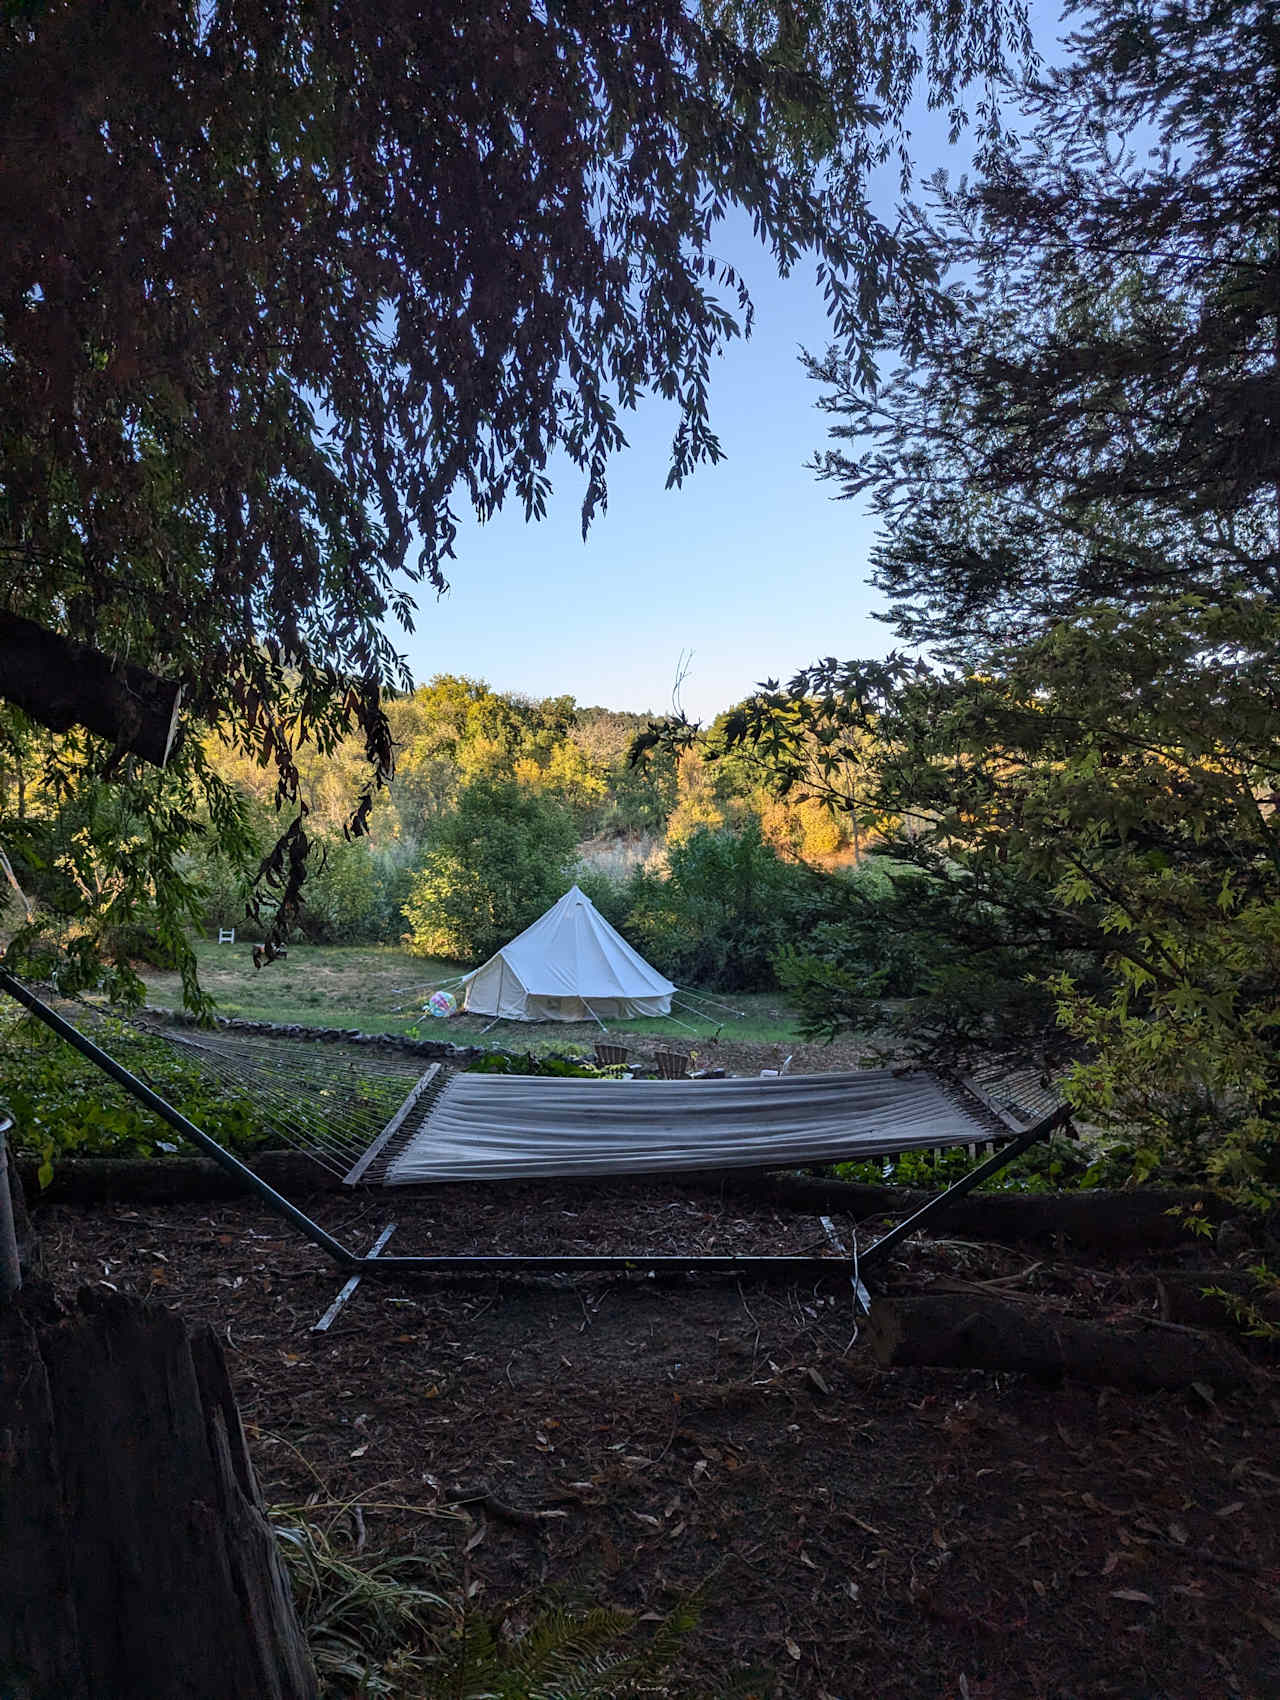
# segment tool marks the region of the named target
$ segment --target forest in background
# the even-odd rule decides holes
[[[397,753],[395,776],[374,802],[366,835],[345,836],[364,776],[362,746],[350,737],[325,754],[313,748],[298,753],[313,851],[298,936],[311,943],[403,943],[423,955],[467,962],[481,960],[544,911],[574,881],[661,966],[681,979],[741,989],[775,985],[772,958],[792,941],[796,928],[828,911],[868,840],[867,831],[832,802],[797,791],[787,797],[766,761],[744,752],[709,761],[700,749],[658,742],[633,759],[633,747],[655,723],[649,715],[493,690],[481,679],[440,675],[386,705]],[[210,830],[188,858],[188,873],[206,894],[205,924],[212,929],[244,925],[251,883],[244,864]],[[206,744],[210,766],[237,792],[247,830],[264,850],[280,836],[274,773],[215,737]]]

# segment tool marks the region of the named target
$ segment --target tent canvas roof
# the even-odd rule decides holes
[[[490,962],[502,959],[529,997],[575,997],[589,999],[634,999],[670,996],[676,986],[650,966],[605,919],[575,883],[565,895],[529,927],[497,952]],[[486,963],[469,978],[483,974]]]

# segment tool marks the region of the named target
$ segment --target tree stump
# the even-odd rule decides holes
[[[82,1291],[78,1316],[60,1311],[47,1287],[29,1283],[0,1313],[0,1696],[22,1700],[314,1700],[317,1688],[283,1564],[261,1503],[221,1350],[208,1328],[191,1335],[176,1314],[100,1289]]]
[[[1253,1373],[1243,1357],[1223,1341],[1173,1326],[1106,1327],[1014,1305],[962,1295],[875,1300],[867,1332],[878,1362],[889,1367],[925,1366],[1020,1372],[1055,1381],[1064,1377],[1134,1391],[1187,1388],[1198,1382],[1220,1389],[1249,1384]]]

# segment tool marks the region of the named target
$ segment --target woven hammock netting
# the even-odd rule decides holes
[[[170,1021],[160,1014],[127,1015],[82,1001],[56,1000],[57,1011],[205,1131],[243,1155],[248,1148],[283,1145],[304,1152],[336,1175],[345,1175],[404,1102],[428,1065],[419,1058],[393,1049],[281,1035],[263,1035],[222,1028],[207,1030]],[[63,1044],[35,1021],[15,1012],[0,1025],[0,1065],[7,1055],[17,1077],[24,1077],[22,1048],[61,1049]],[[90,1089],[104,1103],[127,1102],[123,1088],[97,1074]],[[160,1143],[175,1136],[156,1122]]]

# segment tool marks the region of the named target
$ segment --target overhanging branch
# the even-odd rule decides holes
[[[114,664],[103,654],[12,613],[0,611],[0,697],[16,705],[33,720],[58,733],[78,725],[113,742],[117,756],[130,753],[163,768],[176,740],[183,686],[130,663]]]

